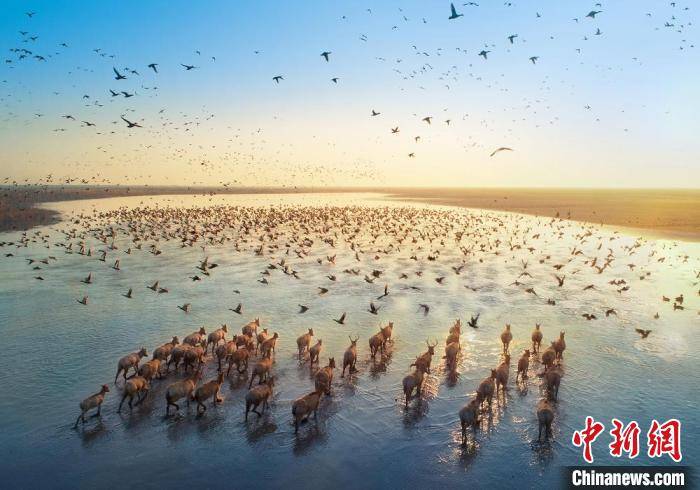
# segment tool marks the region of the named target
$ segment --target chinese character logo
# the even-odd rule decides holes
[[[572,437],[573,444],[578,447],[584,446],[583,452],[583,456],[586,462],[591,463],[593,462],[592,450],[591,448],[592,444],[604,430],[604,424],[597,422],[595,422],[593,418],[587,415],[586,420],[586,425],[584,429],[580,431],[575,431]]]
[[[670,419],[661,425],[657,420],[653,420],[647,434],[648,452],[648,456],[652,458],[661,456],[667,454],[676,462],[680,462],[682,459],[680,444],[680,437],[681,423],[676,419]]]

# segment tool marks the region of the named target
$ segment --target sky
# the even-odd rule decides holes
[[[700,70],[694,2],[629,1],[593,2],[530,1],[455,3],[460,17],[450,20],[450,1],[319,2],[231,1],[61,1],[4,0],[0,6],[0,148],[0,180],[20,182],[256,186],[670,187],[697,188],[700,184],[700,99],[697,95]],[[127,79],[115,81],[114,67]],[[123,118],[142,126],[129,128]],[[491,155],[498,147],[512,148]],[[157,73],[147,65],[157,63]],[[320,54],[330,52],[328,62]]]

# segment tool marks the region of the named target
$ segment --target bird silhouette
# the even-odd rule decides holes
[[[458,14],[453,3],[452,2],[450,6],[451,10],[451,15],[447,18],[450,20],[454,20],[464,15],[462,14]]]

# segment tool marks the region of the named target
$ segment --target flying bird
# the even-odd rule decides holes
[[[124,80],[128,77],[126,77],[119,72],[114,66],[113,69],[113,70],[115,74],[115,80]]]
[[[462,14],[458,14],[453,3],[451,3],[451,13],[450,17],[447,18],[450,20],[454,20],[464,15]]]
[[[137,123],[132,122],[128,120],[122,116],[120,116],[123,121],[127,123],[128,126],[126,127],[131,128],[136,127],[141,128],[142,126]]]
[[[508,147],[499,147],[490,154],[490,157],[492,157],[496,154],[502,151],[513,151],[513,149]]]

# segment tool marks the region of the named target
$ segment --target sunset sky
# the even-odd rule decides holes
[[[449,21],[450,1],[319,2],[139,1],[62,2],[5,0],[0,8],[0,45],[4,56],[0,70],[0,177],[11,182],[82,179],[92,183],[214,185],[291,185],[693,187],[700,185],[700,97],[700,59],[697,44],[696,7],[692,2],[622,1],[595,3],[546,1],[478,2],[480,6],[455,4],[462,17]],[[129,129],[120,116],[144,127]],[[490,157],[492,151],[501,146],[513,148]],[[115,80],[113,66],[128,79]],[[278,84],[271,79],[279,74],[285,78]],[[329,63],[319,55],[331,51]],[[157,62],[158,74],[147,66]],[[603,11],[587,19],[590,10]],[[181,64],[196,66],[188,72]]]

